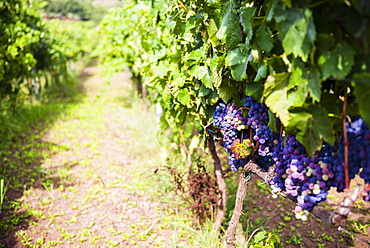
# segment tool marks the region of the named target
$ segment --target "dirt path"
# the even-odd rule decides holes
[[[128,115],[135,112],[136,107],[127,101],[132,91],[123,81],[124,77],[120,74],[113,78],[109,85],[103,83],[102,79],[96,75],[98,68],[94,66],[84,68],[83,74],[83,87],[87,95],[84,100],[68,110],[41,138],[43,142],[55,144],[57,148],[45,155],[40,168],[46,170],[49,178],[46,182],[35,181],[34,186],[23,192],[21,211],[28,211],[31,216],[27,225],[15,234],[16,241],[13,240],[14,247],[128,247],[170,247],[172,231],[168,227],[163,219],[163,210],[159,204],[145,197],[145,192],[137,188],[137,182],[133,182],[133,170],[138,167],[149,166],[142,163],[149,163],[137,152],[132,152],[134,145],[141,146],[136,136],[140,130],[140,125],[148,125],[151,120],[139,119],[145,117],[132,116]],[[143,149],[149,149],[148,154],[153,160],[160,159],[154,147],[146,148],[152,144],[145,144]],[[137,126],[135,122],[144,122]]]

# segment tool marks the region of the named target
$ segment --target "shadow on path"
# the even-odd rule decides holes
[[[62,186],[66,187],[73,185],[73,181],[68,180],[55,175],[54,171],[43,166],[44,162],[53,155],[61,151],[67,151],[70,149],[68,146],[44,140],[44,135],[52,128],[56,121],[66,115],[67,110],[83,100],[86,94],[86,90],[83,83],[97,72],[90,69],[97,64],[97,60],[92,60],[82,71],[76,81],[75,89],[76,93],[64,98],[58,97],[40,105],[24,108],[17,114],[23,116],[33,116],[37,114],[42,117],[30,121],[25,120],[31,124],[20,132],[12,135],[8,138],[1,137],[0,146],[0,180],[4,180],[6,187],[0,189],[0,200],[5,192],[5,197],[2,207],[0,204],[0,247],[15,247],[17,238],[15,234],[18,230],[28,229],[33,214],[28,211],[20,211],[20,200],[29,188],[38,188],[44,190],[48,190]],[[73,168],[77,163],[66,162],[58,165],[58,169],[69,168]],[[19,123],[20,126],[24,126],[24,123]],[[57,91],[53,93],[57,96]]]

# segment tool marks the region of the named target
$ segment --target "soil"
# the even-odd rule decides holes
[[[132,170],[142,162],[139,157],[134,157],[127,150],[127,142],[136,143],[132,136],[132,130],[127,128],[127,114],[124,109],[131,106],[127,102],[127,90],[121,85],[124,75],[119,74],[112,79],[109,86],[102,84],[103,79],[96,75],[98,66],[91,64],[81,72],[82,90],[87,94],[81,118],[62,118],[49,125],[43,125],[43,129],[34,128],[32,135],[37,136],[33,145],[35,149],[39,143],[53,144],[49,150],[56,149],[46,158],[39,158],[37,164],[31,163],[23,166],[45,171],[43,175],[47,175],[50,181],[34,180],[31,187],[26,186],[11,190],[6,195],[12,201],[20,201],[22,206],[14,210],[4,211],[0,216],[1,221],[16,215],[27,216],[14,226],[14,230],[3,230],[0,234],[0,245],[7,248],[18,247],[139,247],[174,247],[172,237],[175,230],[167,224],[164,215],[167,207],[145,196],[145,190],[136,189],[132,181]],[[356,236],[353,240],[332,225],[312,215],[306,223],[295,219],[293,212],[294,204],[285,199],[273,199],[266,185],[252,177],[245,204],[239,232],[251,233],[257,228],[278,232],[285,247],[368,247],[370,224],[369,203],[360,202],[356,205],[345,229]],[[335,207],[342,196],[334,194],[327,204],[328,209]],[[232,204],[234,192],[229,192],[229,208]],[[106,97],[103,105],[99,99],[104,91]],[[238,235],[239,242],[245,241],[245,236]],[[19,177],[16,171],[11,171],[13,177]],[[189,247],[184,240],[182,247]]]
[[[252,176],[244,204],[243,215],[240,222],[243,223],[243,229],[251,232],[257,228],[261,228],[270,231],[277,231],[284,246],[289,248],[298,247],[330,247],[357,247],[355,248],[370,247],[369,244],[370,239],[368,235],[370,231],[370,207],[368,202],[357,201],[351,213],[346,221],[346,225],[343,231],[339,231],[337,227],[318,217],[310,214],[307,221],[302,221],[295,218],[294,209],[296,205],[289,200],[282,197],[275,199],[271,196],[270,191],[265,183],[261,185],[262,181],[255,176]],[[320,205],[325,207],[328,211],[334,210],[343,198],[344,194],[339,194],[332,190],[329,195],[329,199],[324,203]],[[359,225],[363,228],[361,231]]]

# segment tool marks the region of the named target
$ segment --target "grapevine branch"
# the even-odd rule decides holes
[[[187,159],[187,164],[189,171],[192,163],[191,154],[191,153],[188,149],[185,141],[185,137],[182,129],[180,126],[179,130],[179,133],[181,137],[181,146],[186,155]]]
[[[248,166],[252,163],[251,161],[245,165],[241,174],[240,175],[238,190],[236,196],[236,202],[231,220],[226,233],[226,240],[228,248],[232,248],[236,247],[236,239],[235,234],[237,226],[238,222],[239,224],[240,217],[242,214],[243,202],[247,192],[247,188],[249,181],[249,177],[245,176],[248,171],[247,170]]]
[[[344,92],[344,100],[342,114],[343,135],[344,139],[344,162],[343,167],[344,165],[345,178],[345,182],[346,192],[349,192],[350,186],[349,170],[348,165],[349,167],[348,155],[349,143],[347,135],[346,120],[346,115],[347,95],[347,87],[345,87]]]
[[[207,138],[208,142],[208,147],[211,154],[214,166],[214,170],[216,177],[221,196],[221,199],[219,200],[215,223],[214,223],[213,227],[212,234],[215,237],[219,233],[222,222],[224,220],[226,211],[227,194],[226,185],[222,169],[221,162],[216,151],[214,141],[212,136],[208,134]]]
[[[229,248],[236,248],[236,241],[235,234],[237,225],[242,214],[243,204],[244,199],[246,195],[247,188],[249,180],[245,175],[252,173],[256,175],[267,183],[270,182],[274,175],[274,168],[268,170],[270,171],[265,171],[252,161],[249,161],[243,168],[243,170],[240,176],[239,184],[234,211],[226,234],[226,242]],[[311,211],[315,216],[329,223],[340,227],[344,224],[345,220],[350,212],[351,207],[356,200],[360,192],[358,185],[356,189],[350,196],[345,197],[341,203],[334,212],[329,212],[324,208],[320,206],[315,206]],[[296,203],[296,198],[291,196],[284,191],[279,193],[284,197]]]

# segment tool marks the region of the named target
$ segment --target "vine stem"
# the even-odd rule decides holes
[[[226,233],[226,241],[228,248],[235,248],[236,246],[236,236],[235,238],[236,229],[240,219],[241,214],[242,216],[243,203],[246,195],[248,183],[249,183],[249,177],[246,177],[245,174],[247,172],[249,162],[248,164],[244,166],[243,170],[239,177],[239,183],[238,190],[236,194],[236,200],[234,209],[232,217]]]
[[[221,197],[218,203],[218,208],[216,212],[216,217],[215,221],[213,225],[212,233],[212,237],[217,238],[220,231],[221,225],[223,221],[225,218],[226,211],[227,193],[227,189],[221,164],[221,162],[217,153],[215,147],[214,141],[211,135],[207,135],[208,144],[208,148],[211,154],[213,163],[214,165],[214,170],[216,177],[217,183],[221,196]]]
[[[284,129],[283,125],[281,125],[280,128],[279,137],[282,137]]]
[[[185,137],[181,126],[179,129],[179,133],[181,137],[181,146],[185,153],[187,158],[187,162],[188,170],[190,170],[192,162],[191,156],[191,152],[188,149],[185,141]]]
[[[252,161],[249,161],[243,168],[243,170],[239,178],[239,183],[238,190],[236,196],[236,200],[234,209],[232,217],[226,233],[226,241],[228,248],[236,248],[236,239],[235,235],[237,226],[239,222],[243,207],[243,202],[245,198],[250,177],[245,175],[249,175],[249,173],[253,173],[262,178],[265,182],[269,183],[273,177],[273,173],[274,169],[269,170],[269,172],[265,171]]]
[[[343,128],[344,146],[344,165],[343,163],[345,174],[345,188],[346,192],[349,192],[350,188],[349,168],[348,154],[349,144],[347,133],[346,122],[347,115],[346,115],[347,95],[347,87],[345,87],[344,92],[344,100],[342,114],[342,124]]]

